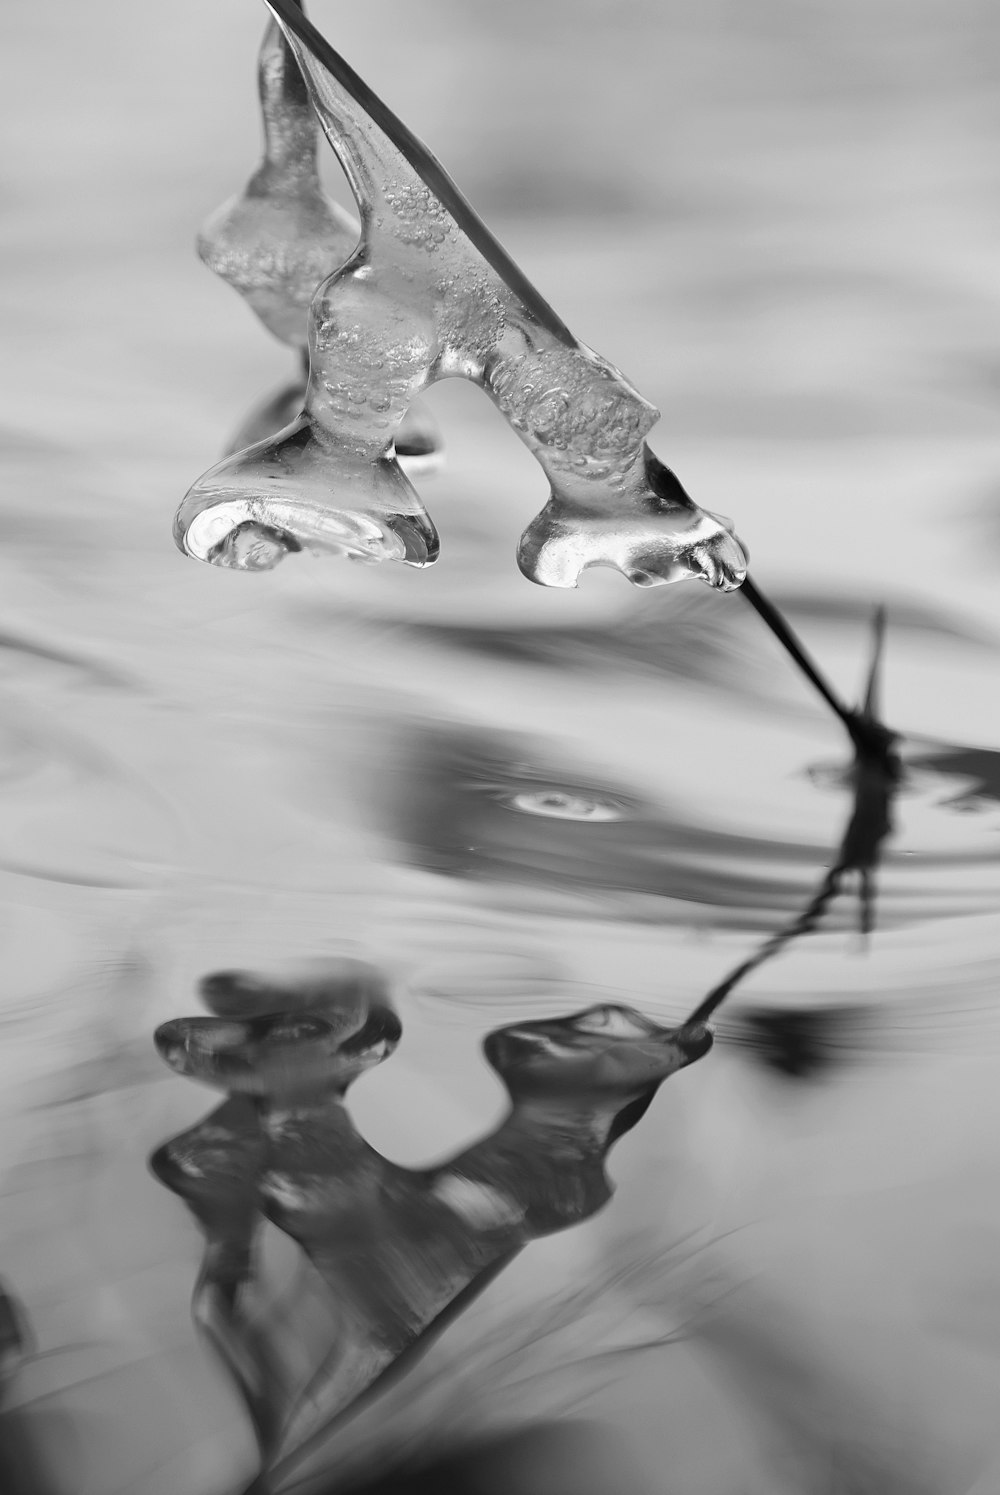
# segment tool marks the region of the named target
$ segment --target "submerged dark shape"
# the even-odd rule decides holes
[[[40,1450],[37,1438],[20,1408],[11,1408],[8,1403],[20,1367],[34,1349],[28,1321],[22,1306],[0,1281],[0,1488],[4,1495],[44,1495],[52,1488],[39,1461]]]
[[[230,1097],[206,1122],[159,1148],[152,1161],[157,1176],[186,1201],[206,1235],[206,1253],[194,1310],[240,1384],[257,1428],[266,1475],[254,1489],[275,1488],[331,1426],[424,1348],[455,1312],[530,1240],[567,1228],[601,1209],[613,1192],[604,1164],[612,1144],[641,1118],[664,1078],[703,1056],[712,1045],[709,1030],[688,1024],[683,1031],[666,1030],[626,1007],[598,1006],[566,1018],[511,1025],[487,1036],[484,1055],[509,1091],[510,1110],[495,1131],[435,1167],[415,1170],[392,1164],[359,1135],[343,1103],[350,1081],[393,1052],[400,1023],[380,997],[370,1001],[363,982],[344,987],[339,1009],[335,981],[324,994],[295,992],[286,1010],[263,1014],[255,993],[251,1016],[236,1017],[230,985],[215,976],[202,991],[226,1015],[172,1020],[156,1031],[157,1048],[176,1071],[230,1092]],[[263,1215],[298,1243],[325,1289],[333,1321],[318,1363],[294,1386],[259,1318],[252,1328],[241,1301],[253,1278],[253,1235]]]
[[[907,768],[928,769],[939,775],[968,781],[967,786],[944,802],[950,808],[961,810],[973,810],[984,806],[1000,804],[1000,751],[985,748],[967,747],[943,743],[934,749],[908,757]]]
[[[197,241],[198,253],[206,265],[235,288],[274,336],[298,352],[302,376],[253,407],[228,446],[227,455],[270,437],[293,421],[302,409],[308,380],[308,308],[317,286],[349,258],[360,238],[360,225],[327,196],[320,181],[317,162],[318,128],[300,68],[274,20],[267,26],[258,57],[258,83],[264,154],[244,190],[225,202],[204,224]],[[440,445],[436,429],[427,409],[416,408],[403,417],[395,449],[399,457],[431,457]]]
[[[411,1460],[364,1483],[336,1484],[337,1495],[513,1495],[555,1495],[575,1487],[581,1471],[585,1471],[584,1489],[589,1492],[617,1489],[631,1490],[639,1485],[623,1436],[608,1425],[575,1418],[566,1421],[537,1422],[442,1448],[436,1457],[423,1455],[417,1463]]]
[[[791,1079],[805,1080],[816,1078],[835,1065],[847,1050],[849,1037],[866,1015],[864,1009],[852,1007],[782,1008],[761,1008],[742,1011],[735,1037],[737,1042],[746,1047],[767,1067]]]
[[[611,566],[642,587],[696,576],[725,591],[742,584],[747,560],[728,523],[698,508],[644,441],[659,415],[608,361],[578,342],[493,237],[438,163],[309,23],[293,0],[271,0],[270,8],[300,66],[319,119],[361,208],[361,241],[350,259],[319,286],[309,309],[311,372],[302,414],[285,431],[215,466],[192,487],[176,516],[175,535],[179,546],[195,558],[239,568],[240,558],[227,543],[231,531],[249,523],[261,530],[272,565],[286,552],[269,537],[289,532],[302,547],[370,561],[397,559],[419,567],[430,564],[438,554],[437,531],[397,461],[399,425],[415,397],[437,379],[460,376],[481,385],[545,471],[551,486],[550,501],[522,535],[517,562],[526,577],[543,585],[573,587],[587,566]]]
[[[670,899],[734,911],[741,928],[793,906],[801,882],[787,874],[787,862],[813,863],[816,852],[810,847],[694,825],[683,803],[657,803],[596,772],[562,762],[558,755],[529,735],[504,734],[438,722],[407,727],[378,768],[378,817],[409,859],[444,876],[511,886],[534,905],[539,887],[588,898],[592,916],[621,917],[621,895],[637,895],[630,916],[658,920],[671,916],[644,899]]]
[[[874,616],[872,655],[862,705],[854,712],[846,713],[851,722],[855,753],[850,779],[853,795],[851,812],[836,859],[801,913],[762,943],[755,952],[709,993],[692,1014],[691,1021],[704,1024],[741,981],[794,940],[814,930],[841,889],[846,875],[856,873],[859,880],[859,930],[866,937],[875,927],[875,878],[884,842],[892,830],[891,808],[902,778],[902,764],[895,746],[899,738],[879,720],[879,684],[885,625],[884,609],[878,608]]]
[[[27,1334],[21,1310],[4,1286],[0,1283],[0,1406],[2,1406],[7,1388],[16,1373],[24,1355]]]

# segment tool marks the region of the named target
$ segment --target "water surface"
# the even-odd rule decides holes
[[[476,390],[446,385],[430,397],[449,444],[446,470],[419,486],[442,534],[442,560],[426,572],[290,560],[272,575],[233,575],[183,561],[169,539],[174,506],[258,396],[287,376],[286,355],[191,253],[197,223],[243,180],[256,150],[252,68],[263,15],[244,3],[35,7],[19,0],[9,13],[5,335],[0,868],[4,934],[0,1274],[28,1313],[33,1352],[7,1393],[37,1467],[24,1486],[40,1495],[227,1495],[254,1470],[247,1419],[187,1318],[200,1241],[180,1204],[147,1173],[147,1153],[203,1114],[211,1097],[163,1068],[150,1040],[157,1023],[195,1011],[194,984],[207,972],[350,954],[385,969],[404,1029],[398,1053],[358,1085],[353,1114],[373,1146],[414,1167],[455,1151],[495,1123],[505,1102],[478,1049],[491,1028],[612,1001],[672,1023],[808,899],[834,853],[849,811],[849,743],[741,599],[687,585],[646,594],[595,572],[572,594],[531,588],[514,567],[516,537],[546,496],[540,472]],[[994,16],[970,3],[511,5],[488,10],[382,1],[368,12],[316,5],[317,22],[437,153],[557,311],[664,410],[653,441],[699,504],[734,516],[764,585],[849,701],[862,689],[874,603],[888,608],[883,707],[907,766],[878,888],[878,930],[863,949],[848,896],[817,932],[759,970],[722,1011],[714,1054],[670,1081],[614,1155],[617,1198],[591,1222],[529,1248],[335,1449],[340,1477],[543,1418],[596,1417],[620,1440],[623,1489],[705,1495],[841,1490],[992,1491],[1000,1321],[995,1308],[1000,822],[996,193]]]

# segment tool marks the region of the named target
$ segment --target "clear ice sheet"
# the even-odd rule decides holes
[[[302,415],[282,432],[213,466],[188,492],[176,517],[175,538],[189,556],[235,569],[268,569],[296,548],[425,567],[439,554],[438,533],[398,461],[395,444],[413,401],[436,380],[461,376],[481,386],[546,473],[552,496],[521,537],[516,560],[526,578],[546,586],[574,587],[587,567],[612,566],[637,585],[650,586],[695,576],[724,591],[741,585],[747,558],[728,521],[698,508],[645,442],[659,414],[608,361],[578,341],[488,231],[437,162],[309,24],[292,0],[269,0],[269,7],[300,67],[319,121],[347,176],[361,211],[361,238],[352,255],[317,288],[307,313],[310,373]],[[268,324],[286,326],[275,310],[272,277],[258,275],[241,288]],[[307,242],[323,213],[311,199],[302,219]],[[300,138],[290,129],[280,142],[294,154]]]

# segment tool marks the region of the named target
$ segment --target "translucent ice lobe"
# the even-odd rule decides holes
[[[281,341],[301,350],[306,346],[308,307],[317,285],[351,254],[358,241],[360,228],[322,189],[317,170],[318,130],[300,70],[275,21],[269,22],[259,54],[258,77],[264,144],[263,157],[245,189],[220,207],[205,224],[198,238],[198,251],[205,264],[239,292],[268,329]]]
[[[175,537],[180,548],[194,558],[229,569],[250,570],[272,569],[288,554],[303,549],[366,561],[401,560],[418,567],[432,563],[438,552],[438,536],[417,495],[394,458],[362,464],[343,451],[326,449],[316,438],[305,415],[279,436],[215,465],[186,495],[175,520]]]
[[[535,452],[552,483],[551,499],[522,534],[516,558],[523,575],[543,586],[575,588],[584,569],[601,566],[617,569],[634,585],[647,587],[696,577],[721,590],[732,590],[743,584],[749,560],[741,542],[733,535],[731,523],[694,505],[677,480],[641,440],[634,456],[620,446],[617,454],[597,422],[581,432],[573,443],[562,439],[553,449]]]
[[[360,226],[323,191],[317,168],[318,126],[298,64],[275,21],[270,20],[259,53],[258,80],[264,143],[263,157],[245,189],[223,204],[205,223],[198,238],[198,252],[204,263],[237,291],[275,337],[305,355],[308,342],[308,309],[317,286],[349,258],[359,241]],[[230,454],[273,435],[297,415],[304,401],[308,363],[300,381],[255,407],[228,448]],[[398,444],[401,454],[419,453],[425,463],[441,449],[440,436],[427,412],[409,412],[404,416]]]

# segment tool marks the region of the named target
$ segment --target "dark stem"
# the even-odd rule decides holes
[[[738,984],[748,975],[777,954],[790,942],[814,929],[828,906],[839,892],[844,870],[843,864],[838,864],[829,870],[820,887],[807,906],[794,920],[769,938],[707,995],[686,1020],[683,1027],[689,1028],[704,1024]]]
[[[835,698],[777,609],[749,583],[750,601],[842,719],[855,745],[853,806],[837,859],[802,912],[768,938],[705,997],[684,1023],[685,1030],[704,1024],[741,981],[799,937],[811,933],[839,894],[846,873],[857,872],[860,878],[860,930],[864,938],[873,930],[875,917],[875,876],[884,840],[892,831],[891,809],[903,771],[895,746],[898,737],[878,720],[880,675],[886,624],[885,609],[878,606],[872,619],[872,650],[863,703],[857,712],[848,712]]]
[[[798,667],[842,722],[855,745],[860,747],[865,745],[865,735],[856,713],[851,712],[838,698],[777,606],[764,595],[748,575],[740,588],[741,594],[779,641]]]
[[[306,50],[356,102],[444,206],[472,244],[506,284],[524,303],[538,321],[564,346],[577,349],[577,341],[564,322],[526,277],[472,207],[435,157],[355,72],[303,15],[296,0],[265,0],[273,13],[285,23]]]

